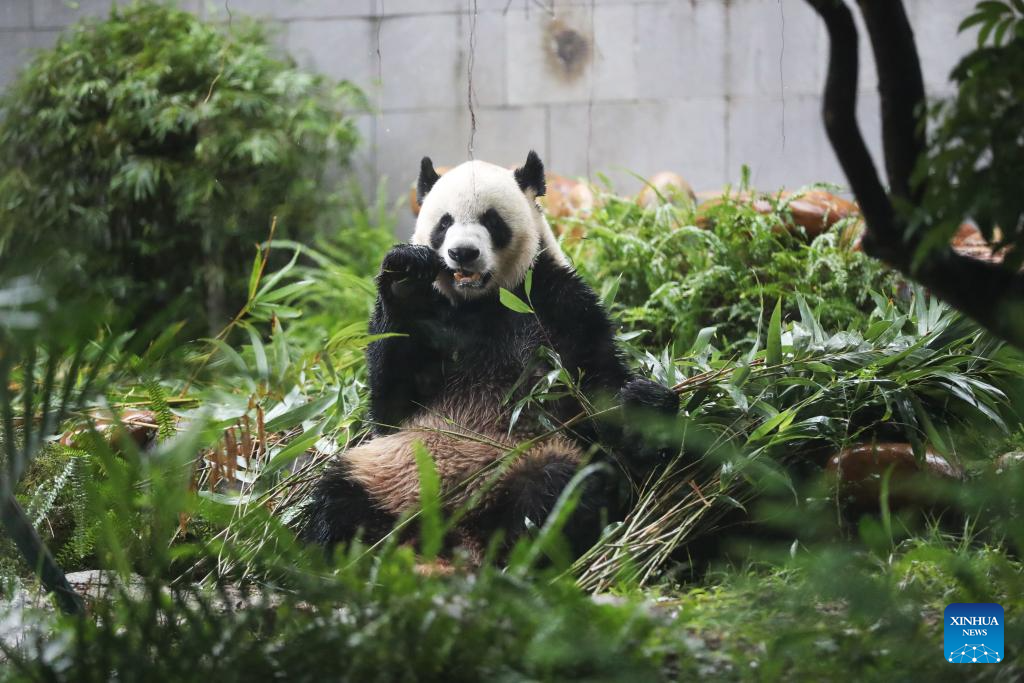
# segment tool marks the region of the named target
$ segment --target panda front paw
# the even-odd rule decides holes
[[[387,298],[395,297],[404,298],[432,283],[443,266],[442,260],[433,249],[424,245],[399,244],[393,247],[384,257],[377,281],[381,292]]]
[[[436,278],[443,264],[441,259],[433,249],[424,245],[400,244],[394,246],[384,257],[381,268],[380,277],[396,280],[408,278],[431,281]]]
[[[623,436],[629,455],[628,461],[629,467],[638,480],[642,480],[655,468],[662,465],[678,452],[679,446],[675,418],[679,408],[679,397],[674,391],[654,381],[643,378],[636,378],[627,382],[620,391],[619,398],[622,404]]]
[[[620,399],[627,411],[638,408],[652,410],[665,415],[673,415],[678,411],[680,402],[678,394],[669,388],[646,378],[635,378],[626,382],[620,392]]]

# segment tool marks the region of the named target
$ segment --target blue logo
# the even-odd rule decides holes
[[[946,661],[953,663],[994,663],[1001,662],[1005,656],[1004,645],[1004,610],[1000,605],[993,603],[954,603],[947,606],[944,613],[944,644]]]

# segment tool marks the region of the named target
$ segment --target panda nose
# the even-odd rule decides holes
[[[480,251],[474,247],[456,247],[448,250],[448,255],[457,263],[461,265],[465,265],[474,261],[479,257]]]

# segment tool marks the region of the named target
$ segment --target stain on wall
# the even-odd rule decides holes
[[[546,29],[547,39],[545,43],[549,67],[554,73],[568,81],[573,81],[582,76],[591,61],[592,55],[592,36],[586,35],[584,31],[569,24],[566,20],[555,18],[548,22]]]

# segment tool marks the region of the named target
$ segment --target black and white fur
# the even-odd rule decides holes
[[[594,291],[573,271],[535,199],[544,193],[544,169],[539,157],[531,151],[524,166],[514,171],[479,161],[469,161],[438,177],[429,158],[423,160],[417,189],[421,207],[411,244],[396,245],[385,257],[377,280],[378,297],[370,325],[371,334],[398,333],[370,344],[367,355],[375,437],[348,450],[326,471],[304,513],[303,536],[326,546],[361,536],[371,542],[386,534],[401,514],[418,506],[419,482],[413,449],[418,440],[430,451],[440,475],[447,505],[454,510],[476,496],[478,502],[453,533],[454,542],[479,549],[499,530],[509,544],[531,524],[541,526],[600,432],[602,444],[615,443],[631,469],[646,451],[639,443],[626,444],[621,430],[586,421],[536,443],[512,460],[496,481],[473,476],[523,442],[548,432],[536,411],[525,410],[509,433],[510,416],[517,399],[535,382],[525,381],[507,397],[526,369],[535,366],[540,345],[555,350],[588,399],[598,403],[617,397],[626,405],[674,416],[679,398],[669,389],[631,374],[616,348],[613,326]],[[610,500],[608,482],[592,481],[587,487],[565,531],[574,552],[580,553],[597,540]],[[543,405],[552,420],[564,422],[583,411],[577,399],[567,398]],[[535,314],[516,313],[499,302],[499,287],[530,301]],[[524,292],[524,278],[533,269],[531,295]],[[540,365],[533,370],[538,378],[551,368]]]

